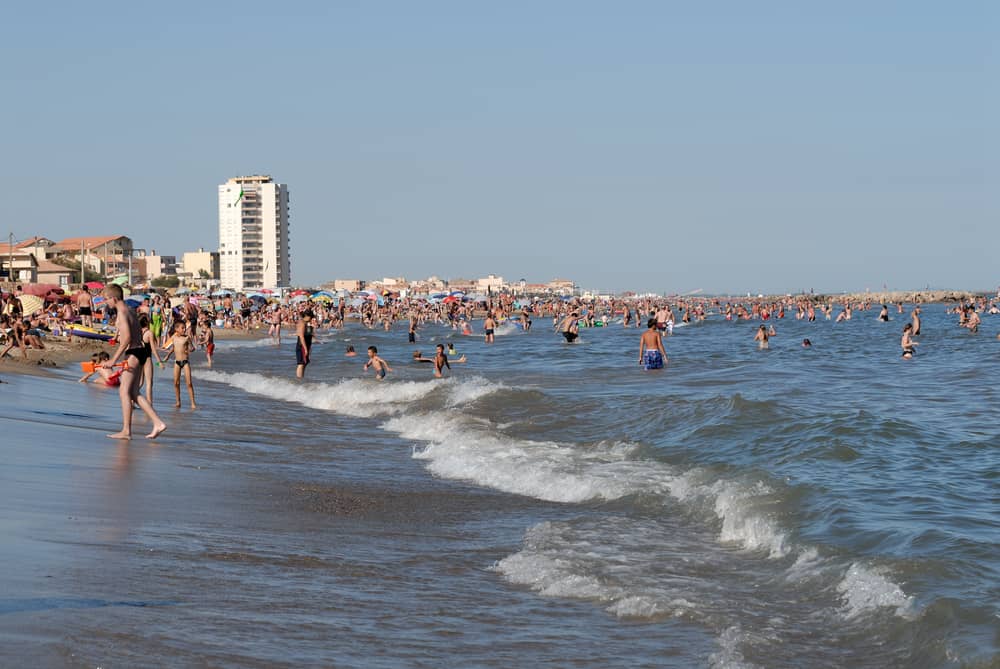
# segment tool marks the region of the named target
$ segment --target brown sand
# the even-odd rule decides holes
[[[62,337],[50,336],[44,339],[45,349],[27,348],[27,358],[22,357],[20,349],[15,347],[4,358],[0,359],[0,374],[45,374],[48,369],[70,367],[75,367],[78,363],[90,360],[93,353],[103,350],[113,354],[115,347],[104,342],[76,337],[69,341]],[[213,333],[216,340],[251,340],[261,338],[267,334],[259,329],[249,331],[213,328]]]

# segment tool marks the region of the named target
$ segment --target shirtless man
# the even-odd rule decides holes
[[[911,314],[911,321],[913,329],[912,336],[919,336],[921,327],[920,315],[921,311],[919,306],[915,306]]]
[[[560,330],[566,340],[567,343],[573,343],[578,339],[579,319],[579,314],[574,311],[569,316],[565,317],[560,325]]]
[[[647,321],[648,330],[641,335],[640,344],[639,364],[643,364],[645,370],[662,369],[666,360],[666,354],[662,342],[662,336],[659,330],[659,324],[656,316]]]
[[[92,297],[88,289],[85,286],[75,297],[75,301],[79,315],[81,319],[81,324],[87,327],[92,327]]]
[[[496,326],[496,322],[492,314],[493,313],[488,313],[484,321],[485,343],[494,343],[494,333]]]
[[[137,403],[153,422],[153,429],[145,438],[154,439],[168,428],[157,414],[145,396],[139,394],[142,367],[148,355],[141,341],[141,333],[138,321],[135,315],[124,301],[122,288],[114,283],[105,287],[104,296],[116,311],[117,348],[111,359],[102,364],[105,369],[112,370],[121,360],[127,363],[122,373],[119,391],[123,421],[122,431],[107,436],[114,439],[131,439],[132,433],[131,429],[133,409],[133,403]]]
[[[965,326],[973,333],[977,333],[979,325],[982,323],[979,315],[976,311],[974,307],[969,307],[967,321]]]

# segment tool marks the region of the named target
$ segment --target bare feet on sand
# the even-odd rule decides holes
[[[153,431],[146,435],[146,439],[154,439],[164,432],[168,428],[164,423],[160,423],[157,425],[155,425]]]
[[[113,439],[122,439],[127,440],[131,439],[131,434],[124,432],[119,432],[112,434],[108,434],[107,437]]]

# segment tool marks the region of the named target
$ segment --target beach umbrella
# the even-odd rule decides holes
[[[102,289],[105,287],[103,283],[95,281],[91,281],[93,282],[88,282],[84,284],[87,288],[93,290]]]
[[[259,292],[262,294],[269,295],[273,294],[274,291],[270,289],[261,289]]]
[[[125,303],[132,308],[137,308],[142,305],[142,301],[133,297],[130,297],[125,300]]]
[[[51,293],[63,294],[63,289],[54,284],[27,284],[23,286],[23,294],[39,296],[45,296]]]
[[[175,290],[175,295],[186,295],[191,293],[192,292],[190,288],[185,287],[181,287]]]
[[[232,292],[227,290],[219,290],[212,293],[211,294],[212,297],[219,297],[232,296]]]
[[[44,305],[44,301],[41,297],[33,295],[22,295],[18,298],[21,304],[23,314],[28,315],[32,314],[42,309]]]
[[[300,294],[301,295],[296,295],[291,298],[290,302],[294,304],[298,304],[306,301],[309,299],[308,295],[304,295]]]

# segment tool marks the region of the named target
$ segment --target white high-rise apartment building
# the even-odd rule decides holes
[[[233,177],[218,187],[219,223],[219,267],[222,287],[239,291],[270,290],[290,285],[289,219],[289,201],[287,185],[275,183],[269,175]]]

